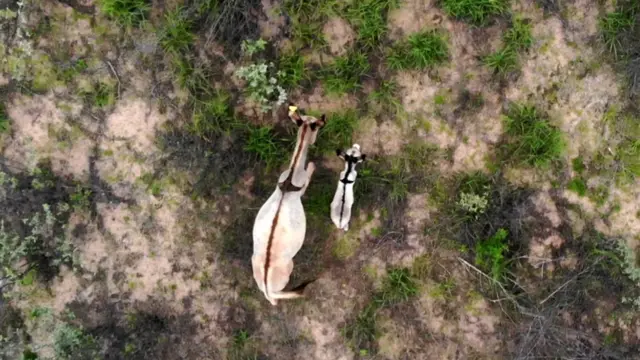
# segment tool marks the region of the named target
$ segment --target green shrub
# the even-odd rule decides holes
[[[446,42],[442,35],[434,31],[427,31],[411,35],[406,41],[396,45],[392,50],[387,60],[389,67],[393,69],[424,69],[442,63],[448,59],[448,47]]]
[[[580,196],[585,196],[587,193],[587,185],[583,178],[578,177],[573,179],[568,183],[567,188],[567,189],[576,193]]]
[[[507,239],[508,235],[508,231],[501,228],[492,236],[487,240],[479,242],[476,246],[476,256],[475,261],[476,265],[485,271],[489,272],[492,277],[496,280],[501,281],[504,277],[506,269],[506,261],[505,256],[508,249]]]
[[[63,324],[56,327],[53,334],[54,338],[54,350],[57,360],[82,360],[96,359],[99,355],[99,347],[94,337],[85,333],[83,329],[67,324]]]
[[[561,131],[549,123],[549,120],[532,106],[513,104],[504,119],[508,139],[504,149],[504,155],[509,157],[518,163],[538,167],[545,167],[551,162],[559,159],[564,149],[564,142]]]
[[[500,15],[504,13],[508,10],[509,4],[509,0],[440,0],[440,5],[447,14],[458,19],[466,20],[475,25],[486,25],[490,19],[494,16]]]
[[[137,26],[148,17],[151,7],[148,0],[99,0],[99,6],[103,13],[117,21],[121,25],[127,27],[132,27]]]

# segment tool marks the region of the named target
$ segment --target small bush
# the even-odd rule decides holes
[[[262,112],[266,112],[272,109],[273,106],[280,106],[286,102],[288,95],[284,88],[280,85],[284,80],[285,74],[275,68],[274,64],[270,62],[259,61],[246,66],[240,67],[234,75],[246,81],[247,90],[250,98],[258,104]],[[260,39],[255,41],[247,41],[243,42],[242,47],[245,55],[249,57],[265,49],[266,42]]]
[[[94,337],[85,333],[82,329],[68,324],[63,324],[56,327],[54,331],[54,351],[57,359],[64,360],[96,359],[99,355],[99,347]]]
[[[103,13],[117,21],[121,25],[127,27],[133,27],[137,26],[148,17],[148,14],[151,8],[148,0],[100,0],[99,4]]]
[[[360,88],[362,78],[369,70],[369,62],[365,54],[356,52],[344,56],[336,58],[334,62],[328,68],[324,69],[322,76],[324,80],[325,88],[328,92],[341,94],[342,93],[352,92]]]
[[[536,167],[545,167],[551,162],[559,159],[564,148],[564,142],[561,131],[549,123],[548,119],[537,111],[535,107],[526,105],[520,105],[514,104],[504,119],[506,127],[506,133],[508,140],[504,149],[504,155],[509,157],[520,164],[524,164]]]
[[[508,249],[507,239],[508,235],[508,231],[501,228],[492,236],[488,239],[477,244],[475,249],[476,253],[475,264],[485,271],[489,272],[494,279],[500,281],[503,279],[506,269],[506,261],[505,256]]]
[[[440,5],[447,14],[458,19],[466,20],[475,25],[486,25],[490,19],[494,16],[500,15],[504,13],[508,10],[509,2],[508,0],[440,0]]]
[[[448,59],[448,47],[446,42],[442,36],[434,31],[427,31],[411,35],[406,41],[399,44],[394,47],[387,60],[389,67],[393,69],[424,69],[442,63]]]

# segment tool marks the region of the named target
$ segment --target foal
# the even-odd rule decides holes
[[[292,259],[303,245],[306,229],[306,219],[301,199],[308,185],[316,166],[311,162],[306,166],[308,149],[316,140],[318,130],[325,124],[325,118],[323,114],[320,119],[310,116],[299,116],[296,106],[289,106],[289,117],[298,127],[297,139],[294,154],[288,169],[281,174],[276,188],[273,193],[259,210],[253,228],[253,247],[252,266],[254,278],[259,288],[272,305],[277,305],[277,300],[302,297],[304,288],[291,291],[283,291],[289,280],[294,264]]]
[[[357,176],[355,168],[356,164],[360,163],[366,159],[366,155],[360,153],[360,145],[355,144],[345,152],[340,149],[336,150],[336,154],[345,161],[345,168],[340,174],[340,178],[337,189],[332,202],[330,214],[333,222],[338,229],[348,230],[351,216],[351,210],[354,200],[353,186]]]

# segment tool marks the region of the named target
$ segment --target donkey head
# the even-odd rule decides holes
[[[348,164],[354,165],[362,162],[366,160],[366,154],[362,154],[360,150],[360,146],[357,144],[353,144],[353,146],[345,151],[338,149],[336,150],[336,154],[343,160]]]
[[[288,116],[298,127],[299,134],[301,131],[305,138],[300,140],[306,141],[310,144],[314,144],[316,140],[317,134],[319,129],[323,127],[326,123],[326,117],[323,113],[319,119],[312,116],[304,115],[300,115],[297,110],[297,107],[290,103]]]

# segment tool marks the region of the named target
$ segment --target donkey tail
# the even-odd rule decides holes
[[[305,296],[304,292],[307,286],[315,281],[315,279],[304,282],[295,288],[294,288],[289,291],[283,291],[272,293],[268,295],[274,299],[291,299],[300,298]]]

